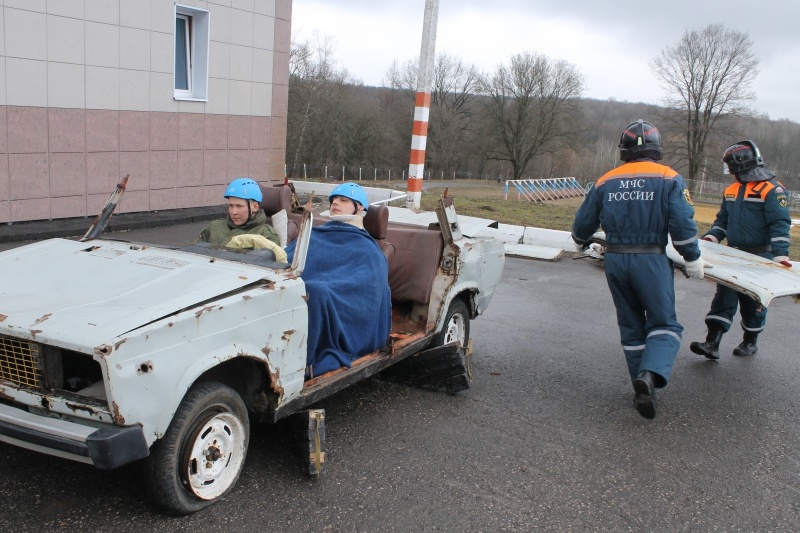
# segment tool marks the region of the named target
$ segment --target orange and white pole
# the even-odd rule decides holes
[[[407,207],[411,209],[420,209],[420,204],[425,163],[425,154],[427,138],[432,83],[435,58],[435,46],[439,0],[426,0],[419,67],[417,90],[414,115],[407,186]]]

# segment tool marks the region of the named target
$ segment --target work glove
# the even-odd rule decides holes
[[[712,235],[706,235],[701,239],[703,240],[716,243],[720,243],[719,242],[716,237],[715,237]]]
[[[701,257],[693,261],[685,261],[685,267],[686,273],[689,278],[702,279],[704,278],[704,268],[712,268],[712,265]]]
[[[253,249],[257,250],[264,249],[270,249],[274,254],[277,262],[287,262],[287,254],[280,246],[260,235],[252,234],[241,234],[231,238],[224,247],[236,249]]]
[[[792,268],[792,264],[789,260],[788,256],[778,256],[773,258],[773,262],[774,261],[783,265],[784,266]]]

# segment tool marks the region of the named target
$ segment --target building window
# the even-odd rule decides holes
[[[174,63],[174,99],[182,100],[207,101],[208,81],[209,37],[209,11],[198,8],[175,4]]]

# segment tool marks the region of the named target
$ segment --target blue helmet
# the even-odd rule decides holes
[[[332,191],[329,197],[329,202],[331,202],[335,196],[342,196],[350,199],[355,202],[358,202],[367,212],[368,208],[368,198],[366,192],[358,185],[354,183],[344,183],[335,187]]]
[[[257,202],[261,202],[263,198],[261,190],[258,184],[253,180],[249,178],[237,178],[230,182],[225,191],[224,198],[234,197],[249,200],[253,200]]]

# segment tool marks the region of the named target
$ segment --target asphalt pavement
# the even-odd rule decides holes
[[[610,296],[601,267],[595,260],[565,258],[552,262],[508,258],[503,278],[486,313],[472,322],[474,347],[472,388],[451,397],[369,378],[320,403],[326,409],[328,461],[318,481],[304,478],[292,452],[287,424],[254,425],[245,470],[236,488],[224,501],[186,518],[160,516],[149,504],[135,464],[111,472],[9,446],[0,447],[2,465],[0,531],[315,531],[598,531],[794,531],[800,522],[800,422],[797,416],[799,375],[796,334],[800,308],[787,298],[773,301],[758,355],[747,359],[730,355],[740,338],[739,324],[722,340],[722,358],[714,363],[689,352],[688,344],[705,336],[703,317],[714,291],[713,283],[676,277],[677,311],[686,331],[671,383],[660,395],[656,420],[645,420],[635,411]],[[203,222],[109,234],[134,241],[178,245],[193,241]]]

